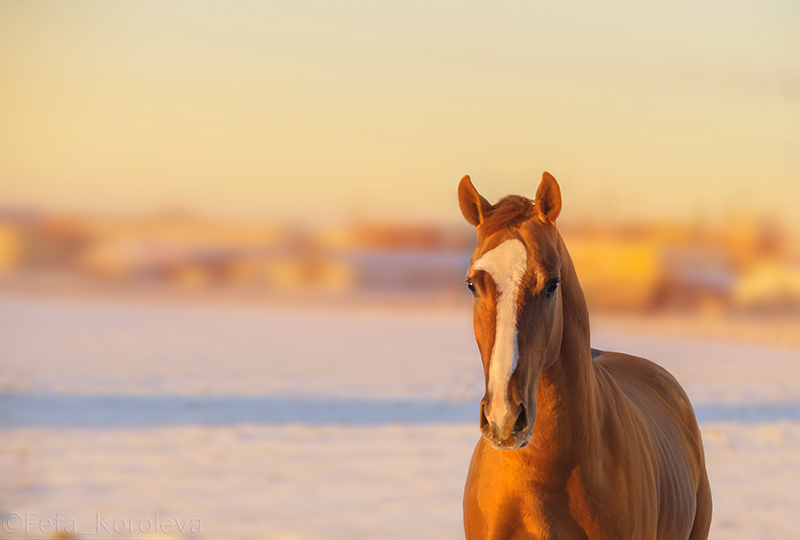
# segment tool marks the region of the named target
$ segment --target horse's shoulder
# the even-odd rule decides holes
[[[684,537],[693,524],[682,519],[690,514],[695,503],[697,481],[704,473],[702,441],[696,419],[687,394],[672,374],[663,367],[646,359],[620,353],[604,353],[595,360],[598,367],[608,373],[642,419],[651,438],[658,466],[659,484],[659,530],[673,531],[671,536]]]
[[[646,424],[663,426],[666,419],[671,418],[676,426],[683,424],[685,431],[696,446],[701,447],[699,431],[693,409],[687,394],[675,377],[663,367],[649,360],[627,354],[605,352],[596,359],[596,364],[606,371],[634,407],[639,410]]]

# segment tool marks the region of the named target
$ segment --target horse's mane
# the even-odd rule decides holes
[[[502,229],[515,227],[534,216],[534,203],[530,199],[517,195],[509,195],[499,200],[484,217],[484,221],[480,228],[483,234],[490,235]]]

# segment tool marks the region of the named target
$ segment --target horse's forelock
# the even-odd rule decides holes
[[[510,195],[503,198],[495,204],[487,214],[485,220],[481,226],[481,233],[488,236],[503,229],[512,228],[516,227],[534,216],[534,204],[530,199],[516,195]]]

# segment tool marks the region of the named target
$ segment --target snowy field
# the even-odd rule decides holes
[[[0,538],[48,538],[73,527],[85,538],[323,539],[461,539],[461,495],[468,462],[477,437],[477,402],[482,394],[482,375],[468,313],[459,311],[430,313],[316,309],[174,307],[0,298]],[[800,525],[800,387],[797,376],[800,350],[625,334],[598,323],[592,342],[596,347],[644,355],[666,366],[684,385],[694,403],[702,427],[715,504],[711,539],[797,539]]]

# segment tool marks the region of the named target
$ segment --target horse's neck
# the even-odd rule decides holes
[[[593,436],[597,432],[595,408],[596,382],[591,357],[588,312],[583,294],[569,256],[564,247],[563,252],[564,264],[562,268],[562,308],[563,320],[560,356],[552,366],[542,373],[537,394],[537,413],[534,436],[540,450],[554,460],[562,462],[574,460],[575,456],[585,455],[587,448],[594,444]]]

